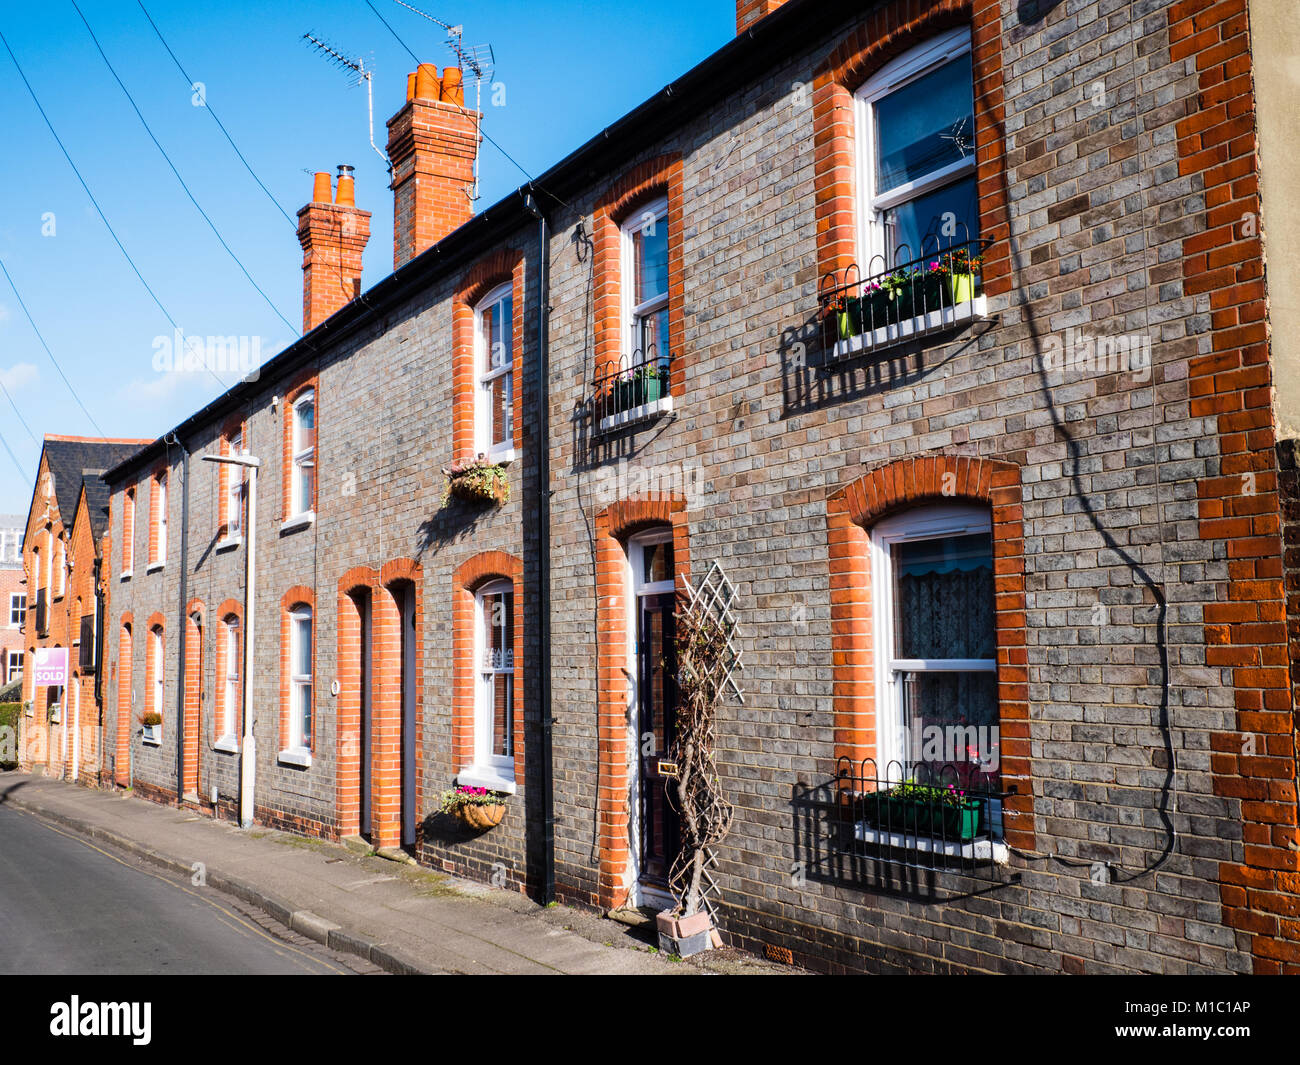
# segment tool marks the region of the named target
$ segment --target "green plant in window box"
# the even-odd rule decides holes
[[[505,466],[488,460],[484,454],[480,453],[473,459],[453,462],[442,470],[447,479],[441,502],[445,507],[452,497],[468,502],[504,504],[509,498],[509,482]]]
[[[666,391],[667,369],[655,363],[648,363],[627,371],[620,376],[618,383],[618,407],[620,411],[627,410],[658,401]]]
[[[886,831],[914,835],[931,835],[950,842],[968,842],[979,832],[984,802],[953,785],[933,786],[908,781],[864,797],[864,815],[867,821]]]
[[[955,306],[973,299],[975,294],[975,276],[982,266],[984,259],[982,252],[972,255],[969,248],[963,246],[955,249],[946,256],[949,271],[952,297]]]

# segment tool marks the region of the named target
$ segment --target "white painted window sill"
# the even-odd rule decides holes
[[[162,739],[161,734],[153,729],[147,727],[143,729],[142,742],[146,745],[154,747],[160,747]]]
[[[215,548],[216,552],[223,552],[233,550],[241,546],[243,542],[242,536],[238,536],[230,538],[223,539],[218,542]]]
[[[124,570],[120,575],[120,580],[125,581],[130,579],[133,574],[133,570]]]
[[[281,750],[278,755],[279,764],[290,765],[309,769],[312,763],[312,756],[310,750],[300,747]]]
[[[293,532],[310,526],[314,523],[315,517],[314,511],[308,511],[301,514],[294,515],[282,522],[280,529],[281,533]]]
[[[635,422],[651,419],[662,413],[672,412],[673,406],[673,397],[668,395],[648,403],[604,417],[599,421],[598,432],[607,432]]]
[[[513,448],[509,448],[496,451],[490,451],[486,452],[487,461],[503,466],[508,465],[515,461],[518,456],[517,451]]]
[[[222,752],[233,753],[239,753],[239,746],[238,737],[232,734],[225,734],[213,743],[213,750]]]
[[[471,766],[458,773],[455,782],[461,786],[485,788],[489,790],[512,795],[516,794],[516,786],[513,776],[508,777],[504,775],[502,770],[490,767]]]
[[[161,570],[165,567],[165,560],[148,564],[146,571],[147,575]]]

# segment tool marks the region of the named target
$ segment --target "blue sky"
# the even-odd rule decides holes
[[[294,230],[250,176],[163,48],[135,0],[76,0],[107,55],[197,200],[291,330],[240,271],[181,188],[105,64],[70,0],[0,5],[0,26],[56,130],[137,267],[170,315],[187,334],[259,337],[264,360],[295,340],[301,321],[301,252]],[[412,59],[363,0],[207,4],[144,0],[144,6],[260,178],[290,217],[311,197],[311,172],[347,163],[356,167],[358,205],[374,212],[363,278],[368,288],[391,271],[392,202],[384,166],[368,144],[365,92],[300,40],[307,30],[364,59],[374,73],[376,143],[385,144],[385,122],[402,103]],[[0,120],[7,160],[0,212],[0,255],[52,351],[104,435],[155,438],[219,393],[222,387],[207,374],[162,374],[153,369],[158,341],[173,329],[133,272],[47,130],[7,52],[0,46]],[[465,44],[492,44],[505,106],[492,106],[486,86],[484,130],[535,176],[722,45],[734,34],[735,5],[667,0],[635,7],[618,2],[417,1],[414,6],[449,23],[463,23]],[[96,428],[76,405],[0,274],[0,377],[33,433],[96,434]],[[0,432],[22,471],[0,447],[0,512],[25,512],[40,449],[0,394]],[[391,0],[370,0],[421,61],[451,63],[444,32]],[[482,207],[489,206],[527,178],[486,141],[481,152]]]

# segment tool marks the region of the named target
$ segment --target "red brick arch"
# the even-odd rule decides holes
[[[475,684],[474,679],[474,613],[476,592],[487,582],[498,579],[510,581],[513,585],[514,679],[514,770],[516,787],[524,785],[524,606],[523,565],[517,557],[502,551],[485,551],[470,557],[457,568],[452,579],[453,655],[452,766],[454,773],[472,764],[474,755]]]
[[[690,574],[689,539],[685,499],[661,493],[616,501],[596,514],[598,623],[597,628],[598,756],[601,785],[598,798],[598,834],[599,871],[596,904],[613,909],[625,904],[630,890],[629,818],[634,814],[630,807],[627,738],[627,566],[626,541],[632,535],[660,525],[673,529],[674,561],[678,577]]]
[[[616,366],[622,353],[623,322],[621,308],[621,226],[628,216],[640,205],[664,195],[668,200],[669,348],[672,355],[671,388],[674,395],[682,395],[685,380],[684,321],[683,218],[683,167],[680,155],[674,151],[638,164],[607,189],[596,205],[593,216],[594,273],[595,277],[595,367],[597,375]]]
[[[880,519],[913,506],[939,502],[974,502],[990,506],[994,559],[1001,766],[1004,785],[1018,790],[1006,803],[1006,838],[1016,846],[1033,847],[1033,824],[1028,713],[1024,562],[1020,470],[1014,463],[957,455],[939,455],[900,459],[875,468],[831,494],[827,500],[828,550],[830,573],[834,730],[834,755],[857,762],[876,755],[876,722],[872,603],[869,551],[869,528]]]
[[[453,327],[452,383],[453,391],[453,452],[456,459],[472,458],[475,451],[475,307],[484,296],[499,284],[512,282],[514,355],[515,372],[513,378],[513,445],[516,451],[522,450],[523,408],[523,389],[521,352],[525,337],[524,257],[521,251],[506,248],[496,250],[474,265],[467,274],[453,297],[452,307]]]
[[[945,31],[963,25],[971,25],[979,188],[981,192],[981,231],[986,238],[1005,233],[1006,213],[997,197],[985,194],[1002,178],[1004,137],[1000,129],[1005,116],[1002,92],[1000,5],[997,0],[891,0],[872,9],[830,52],[815,71],[813,83],[813,128],[818,266],[820,275],[843,269],[857,260],[857,206],[855,194],[855,92],[891,59]],[[986,291],[993,294],[1004,292],[1012,286],[1004,241],[987,252],[983,272]]]

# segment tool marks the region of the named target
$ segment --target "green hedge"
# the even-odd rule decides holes
[[[14,732],[0,734],[0,770],[11,770],[17,767],[16,755],[17,751],[17,742],[22,714],[22,703],[0,703],[0,730],[7,726]]]

